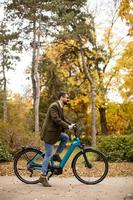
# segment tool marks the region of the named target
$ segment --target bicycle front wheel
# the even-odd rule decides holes
[[[17,177],[23,182],[29,184],[35,184],[39,182],[39,179],[41,167],[43,159],[44,156],[42,152],[36,149],[30,148],[25,148],[27,149],[23,149],[19,152],[18,152],[14,158],[14,172]]]
[[[108,162],[105,156],[100,152],[96,150],[89,148],[79,152],[74,158],[72,164],[72,169],[75,176],[79,181],[85,184],[91,185],[96,184],[102,181],[106,176],[108,172]]]

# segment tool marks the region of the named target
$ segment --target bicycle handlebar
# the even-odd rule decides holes
[[[78,128],[76,124],[72,127],[74,128],[72,129],[74,133],[75,137],[79,137],[80,136],[76,134],[78,130]]]

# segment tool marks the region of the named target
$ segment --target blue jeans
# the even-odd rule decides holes
[[[52,154],[53,146],[55,145],[49,144],[45,142],[44,144],[45,148],[45,155],[42,166],[42,174],[46,174],[45,175],[47,174],[48,165],[50,160],[52,156]],[[63,150],[65,147],[65,146],[69,139],[69,137],[66,133],[62,132],[60,135],[60,139],[59,137],[60,143],[57,149],[55,154],[60,154]]]

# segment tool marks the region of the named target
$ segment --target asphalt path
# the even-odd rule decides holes
[[[63,177],[52,177],[49,183],[53,186],[49,188],[44,187],[40,184],[33,185],[25,184],[20,181],[14,176],[1,176],[0,179],[0,200],[124,200],[125,196],[132,195],[133,197],[133,177],[114,177],[110,178],[108,177],[105,179],[100,183],[96,185],[86,185],[81,183],[74,177],[65,178]]]

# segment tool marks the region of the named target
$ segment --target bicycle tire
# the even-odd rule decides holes
[[[108,172],[109,165],[108,162],[107,158],[100,152],[94,149],[89,148],[87,149],[86,149],[77,153],[72,162],[72,169],[75,177],[81,182],[88,185],[92,185],[96,184],[100,182],[107,176]],[[103,170],[101,169],[101,175],[98,174],[100,171],[95,171],[95,173],[94,175],[95,165],[97,165],[102,166],[103,163]],[[91,164],[91,165],[90,169],[87,165],[83,154],[88,155],[90,154],[89,158],[89,160],[87,156],[87,160],[88,159]],[[94,161],[93,154],[97,157],[99,161]],[[83,172],[86,170],[87,167],[87,173]],[[99,176],[101,177],[97,177],[97,174]],[[78,161],[79,161],[80,164],[78,164]],[[92,177],[92,180],[88,180],[91,179]],[[83,167],[82,165],[83,162]],[[77,166],[78,165],[78,168]]]
[[[26,148],[21,150],[15,155],[14,160],[13,167],[15,175],[19,178],[18,179],[27,184],[35,184],[39,183],[39,176],[40,172],[39,172],[37,177],[36,175],[33,179],[33,180],[29,178],[31,177],[25,176],[26,172],[28,174],[32,172],[28,169],[27,164],[28,160],[27,160],[25,164],[24,162],[25,160],[24,161],[23,157],[25,154],[27,158],[26,159],[28,159],[28,158],[27,154],[30,153],[32,154],[33,152],[33,155],[39,155],[42,160],[43,160],[44,156],[41,151],[33,148]],[[22,171],[25,170],[24,174],[23,171],[21,174],[21,170]],[[18,163],[20,162],[21,164]],[[20,166],[21,168],[18,167]],[[34,169],[33,172],[34,174]],[[26,166],[23,166],[24,165]],[[25,168],[22,168],[23,167]]]

